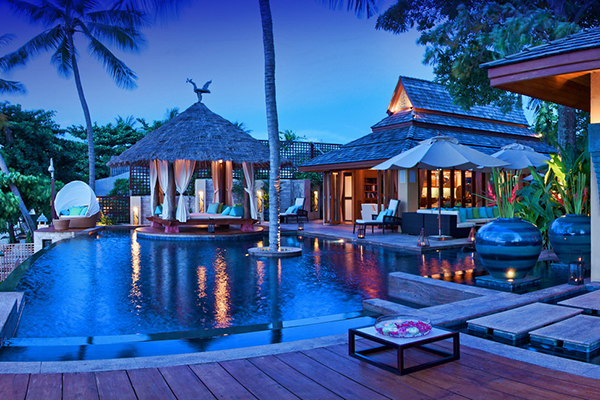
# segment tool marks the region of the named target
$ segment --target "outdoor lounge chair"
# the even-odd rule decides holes
[[[398,215],[398,211],[401,200],[391,199],[387,209],[383,210],[379,213],[375,219],[369,220],[360,219],[355,221],[353,228],[353,234],[355,232],[357,225],[372,226],[372,233],[374,233],[375,226],[383,228],[383,235],[387,226],[390,230],[393,226],[399,226],[401,223],[401,219]]]
[[[304,197],[300,197],[295,199],[294,205],[289,207],[284,213],[279,213],[280,223],[289,223],[291,219],[295,219],[298,223],[302,217],[304,219],[308,222],[308,211],[304,210],[305,199]]]
[[[57,193],[54,205],[56,212],[59,217],[59,221],[69,221],[62,229],[71,228],[78,228],[82,229],[95,227],[100,211],[99,204],[96,195],[89,185],[81,181],[72,181],[66,185]]]

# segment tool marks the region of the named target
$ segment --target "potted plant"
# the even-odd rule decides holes
[[[591,226],[589,214],[589,199],[588,195],[589,179],[589,159],[587,153],[582,153],[574,162],[565,161],[558,155],[553,155],[549,163],[551,174],[549,178],[553,180],[553,200],[564,210],[565,215],[555,219],[550,226],[548,236],[552,248],[562,263],[567,264],[581,257],[585,264],[589,265],[591,254]]]
[[[498,208],[499,218],[482,226],[477,233],[475,240],[476,250],[484,266],[493,278],[511,282],[517,279],[525,278],[535,265],[541,252],[542,246],[542,236],[540,230],[534,225],[515,216],[515,212],[518,200],[518,187],[520,170],[513,174],[493,168],[492,171],[487,196],[481,196]]]

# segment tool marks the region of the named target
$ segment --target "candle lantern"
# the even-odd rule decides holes
[[[214,220],[209,218],[208,227],[208,233],[215,233],[215,225]]]
[[[358,239],[365,239],[366,233],[366,225],[359,225],[358,227],[358,231],[357,235]]]
[[[423,229],[422,227],[421,230],[417,240],[417,246],[420,247],[428,247],[430,246],[430,242],[428,237],[426,236],[424,227]]]
[[[468,237],[468,241],[469,245],[473,245],[475,244],[476,232],[474,225],[473,227],[471,227]]]
[[[298,231],[303,231],[304,229],[304,221],[303,221],[299,219],[298,220],[298,228],[297,226]]]
[[[584,263],[581,256],[577,260],[573,261],[569,264],[569,278],[568,283],[572,285],[582,285],[584,282]]]

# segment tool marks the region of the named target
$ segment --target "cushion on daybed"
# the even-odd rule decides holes
[[[244,214],[244,210],[243,206],[234,206],[231,210],[229,215],[238,217],[242,217]]]
[[[219,212],[219,209],[220,203],[210,203],[207,208],[207,211],[205,211],[209,214],[215,214]]]
[[[230,215],[232,210],[232,207],[228,206],[226,206],[221,213],[221,215]]]

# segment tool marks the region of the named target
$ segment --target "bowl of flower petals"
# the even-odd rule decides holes
[[[411,338],[423,336],[429,334],[432,328],[431,322],[427,319],[413,316],[401,315],[387,315],[377,319],[374,326],[378,334],[395,338]]]

